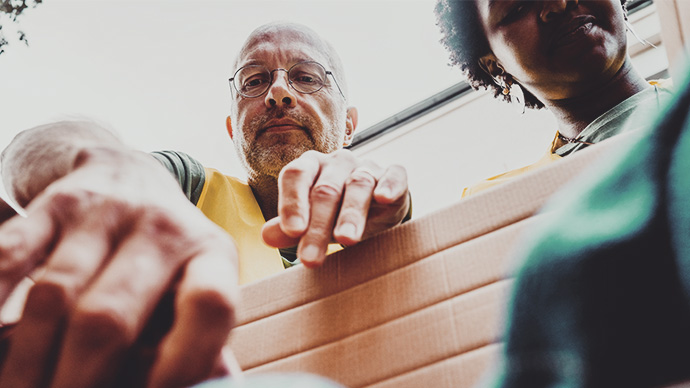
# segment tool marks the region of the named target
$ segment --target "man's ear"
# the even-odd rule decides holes
[[[226,119],[226,125],[229,136],[233,139],[233,133],[231,121],[231,117],[229,115]]]
[[[500,76],[506,73],[503,67],[499,63],[497,59],[493,53],[490,53],[483,56],[479,59],[479,66],[490,76],[495,79]]]
[[[343,146],[347,146],[351,145],[354,137],[354,133],[358,123],[358,109],[354,107],[350,107],[347,109],[346,128]]]

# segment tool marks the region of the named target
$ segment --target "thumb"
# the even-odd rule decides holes
[[[267,245],[277,248],[283,248],[296,246],[300,240],[299,237],[290,237],[280,228],[280,217],[276,217],[266,222],[262,228],[261,234],[264,241]]]

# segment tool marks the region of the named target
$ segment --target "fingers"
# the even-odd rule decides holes
[[[0,197],[0,224],[4,223],[6,221],[12,217],[17,214],[15,210],[7,203],[6,203],[4,199]]]
[[[175,259],[171,252],[178,248],[183,256],[185,250],[175,244],[177,232],[164,216],[158,219],[154,216],[142,221],[129,237],[123,240],[108,264],[80,298],[68,322],[53,381],[51,387],[58,388],[98,386],[109,379],[120,364],[125,351],[131,347],[181,264],[181,260]],[[164,248],[152,242],[154,237],[167,241],[173,246]],[[170,263],[171,258],[180,264]]]
[[[315,267],[322,264],[326,254],[328,245],[333,239],[333,231],[336,218],[340,209],[344,189],[344,185],[355,165],[354,157],[347,151],[332,153],[322,160],[320,172],[316,181],[313,185],[309,194],[310,214],[309,226],[302,237],[298,246],[297,255],[302,263],[308,267]]]
[[[18,282],[27,275],[37,266],[44,261],[54,241],[55,224],[47,211],[37,211],[27,218],[15,217],[3,224],[0,228],[0,303],[4,303]]]
[[[234,324],[235,316],[234,308],[238,298],[237,275],[233,260],[229,260],[228,255],[235,255],[231,252],[207,252],[191,261],[187,266],[176,297],[175,308],[175,321],[172,329],[163,341],[160,352],[150,376],[148,387],[178,387],[188,386],[220,373],[219,365],[224,373],[229,372],[224,363],[223,347]]]
[[[310,220],[310,194],[313,185],[321,170],[320,161],[321,154],[312,151],[308,151],[299,158],[285,166],[281,172],[278,179],[279,191],[278,213],[280,216],[280,226],[283,233],[290,237],[300,237],[306,230]]]
[[[22,319],[15,330],[7,359],[3,367],[0,387],[33,387],[44,386],[51,373],[56,350],[59,345],[56,339],[64,326],[65,318],[78,294],[87,286],[87,281],[97,272],[103,257],[107,256],[109,248],[102,238],[96,238],[94,230],[77,230],[65,237],[58,245],[46,264],[46,270],[43,277],[38,280],[29,293]]]
[[[261,232],[263,241],[270,246],[280,248],[292,247],[298,245],[300,238],[298,237],[290,237],[283,231],[280,224],[281,218],[279,217],[275,217],[264,224]]]
[[[346,182],[344,195],[336,227],[334,231],[333,236],[337,242],[347,245],[351,245],[357,243],[361,238],[365,228],[367,216],[374,190],[377,184],[376,173],[369,168],[361,167],[357,167],[350,175]]]
[[[388,168],[380,179],[379,179],[374,192],[374,198],[377,203],[384,204],[391,204],[401,199],[402,197],[407,195],[408,189],[407,175],[406,170],[401,166],[397,165],[393,165]]]
[[[315,267],[323,264],[329,243],[335,241],[345,245],[352,245],[363,239],[401,222],[409,207],[406,171],[400,166],[391,166],[385,171],[373,163],[359,161],[348,151],[342,150],[327,155],[316,152],[308,152],[286,166],[281,173],[279,180],[279,201],[278,218],[268,221],[262,230],[262,236],[267,244],[281,248],[292,246],[298,242],[297,256],[306,267]]]

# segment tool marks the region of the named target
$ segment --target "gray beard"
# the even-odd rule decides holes
[[[272,135],[273,141],[269,143],[258,141],[262,134],[253,130],[254,138],[250,145],[243,137],[241,142],[234,142],[236,150],[247,172],[250,179],[262,176],[270,176],[277,179],[280,172],[284,166],[297,158],[307,151],[314,150],[325,153],[329,153],[341,148],[343,139],[338,130],[338,122],[331,121],[323,123],[329,127],[320,131],[312,131],[319,126],[310,117],[297,113],[280,110],[275,113],[258,116],[252,119],[248,128],[261,128],[272,118],[290,117],[311,130],[305,130],[305,137],[299,143],[287,145],[284,140],[294,136],[294,134],[287,134],[283,135],[277,134]]]

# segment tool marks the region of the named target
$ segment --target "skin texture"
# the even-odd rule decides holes
[[[174,387],[198,382],[224,370],[222,348],[233,325],[238,290],[236,286],[236,252],[233,243],[224,231],[206,219],[182,194],[177,183],[163,167],[148,155],[127,149],[96,124],[88,122],[62,122],[35,128],[21,134],[3,154],[3,174],[12,194],[25,208],[27,217],[13,216],[0,224],[0,302],[4,303],[15,285],[27,275],[34,273],[35,284],[29,293],[22,317],[12,332],[12,339],[0,372],[0,387],[102,387],[112,378],[119,377],[119,386]],[[125,376],[117,371],[126,364],[149,366],[140,372]],[[145,329],[149,331],[147,338],[139,337]]]
[[[625,16],[619,0],[590,0],[504,1],[476,0],[478,14],[486,35],[491,51],[480,59],[482,67],[494,78],[508,83],[516,82],[531,92],[551,110],[559,121],[559,131],[569,137],[575,137],[584,127],[601,114],[622,101],[649,86],[633,69],[626,52],[626,29],[624,21]]]
[[[230,237],[188,201],[168,171],[150,156],[127,148],[99,124],[83,121],[66,121],[34,128],[21,133],[2,154],[3,181],[16,202],[24,207],[27,217],[16,216],[3,202],[0,206],[0,302],[4,303],[17,284],[30,274],[35,279],[20,321],[16,324],[0,372],[0,388],[79,387],[183,387],[234,370],[232,352],[223,349],[233,325],[238,295],[236,250]],[[381,168],[338,148],[351,141],[357,121],[356,109],[350,108],[330,80],[318,93],[304,95],[287,86],[284,72],[280,72],[264,97],[252,99],[234,97],[228,129],[249,172],[249,182],[268,221],[263,232],[264,239],[276,247],[299,245],[298,255],[306,266],[318,266],[324,261],[327,244],[334,240],[348,245],[400,223],[409,208],[406,175],[402,167]],[[275,24],[259,28],[248,40],[238,59],[243,62],[259,61],[270,68],[288,68],[297,60],[318,60],[330,69],[342,69],[331,48],[303,26]]]
[[[346,245],[351,245],[401,222],[409,208],[406,172],[401,166],[394,166],[384,169],[372,162],[359,160],[349,151],[339,149],[351,142],[357,123],[357,109],[348,106],[329,75],[327,84],[318,92],[311,94],[299,93],[288,84],[287,73],[278,71],[267,93],[256,98],[244,98],[235,92],[231,113],[227,123],[229,132],[248,172],[248,182],[256,197],[264,216],[268,221],[263,230],[263,238],[267,244],[279,248],[298,245],[297,254],[303,264],[310,267],[319,266],[325,259],[328,244],[334,241]],[[342,68],[332,48],[311,30],[292,24],[271,24],[257,29],[248,39],[238,57],[237,68],[258,63],[269,69],[287,69],[301,61],[318,61],[328,70]]]

